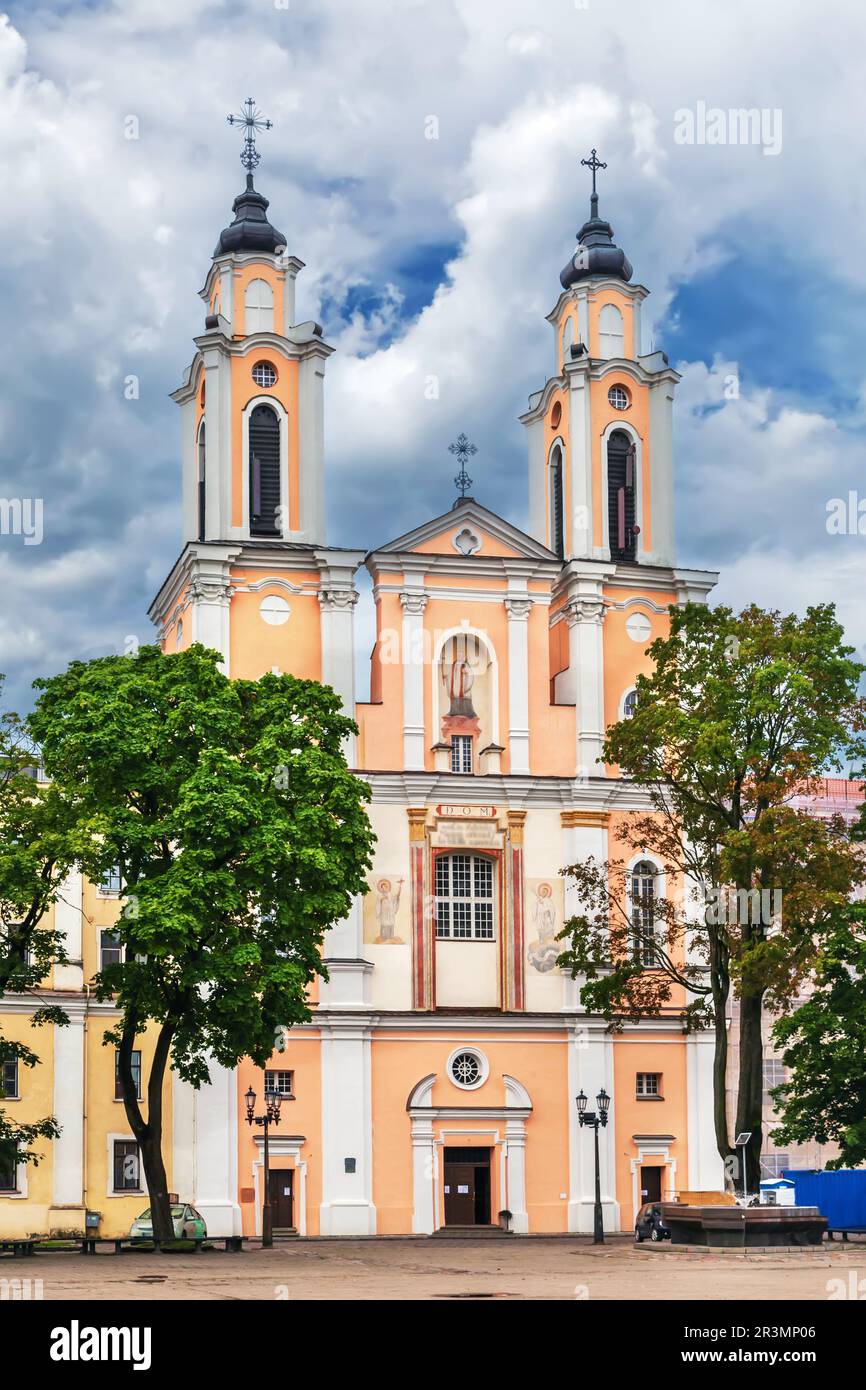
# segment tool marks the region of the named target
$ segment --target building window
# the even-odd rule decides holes
[[[133,1140],[115,1140],[113,1144],[113,1190],[117,1192],[141,1190],[139,1145]]]
[[[275,411],[267,405],[258,405],[251,412],[248,429],[249,456],[250,516],[250,534],[256,536],[276,536],[280,534],[279,513],[281,500],[280,489],[280,421]]]
[[[10,1192],[14,1193],[19,1191],[17,1170],[18,1164],[16,1151],[9,1152],[5,1150],[0,1150],[0,1192]]]
[[[294,1072],[287,1070],[265,1070],[265,1091],[277,1093],[283,1098],[294,1098]]]
[[[451,771],[457,773],[473,773],[473,740],[471,736],[465,735],[454,735],[451,740]]]
[[[100,881],[99,890],[101,895],[108,896],[120,896],[122,889],[122,883],[121,872],[119,866],[114,866],[104,873]]]
[[[630,397],[625,388],[619,385],[614,385],[609,389],[608,396],[609,402],[613,408],[619,411],[624,411],[628,409],[630,404]]]
[[[786,1152],[777,1152],[768,1154],[762,1154],[760,1160],[761,1167],[768,1176],[776,1178],[783,1176],[785,1171],[791,1169],[790,1153]]]
[[[607,447],[608,487],[608,517],[610,553],[613,560],[634,560],[636,548],[635,520],[636,516],[635,497],[636,453],[634,445],[628,434],[622,430],[615,430],[610,436]]]
[[[624,337],[623,316],[618,307],[612,304],[607,304],[601,307],[599,319],[600,357],[605,358],[624,357]],[[621,409],[626,407],[618,406],[616,408]]]
[[[0,1073],[0,1099],[19,1099],[18,1081],[19,1075],[17,1057],[4,1059]]]
[[[562,558],[564,553],[563,506],[562,448],[557,444],[552,451],[550,461],[550,524],[551,548],[558,557]]]
[[[477,1089],[486,1081],[489,1071],[487,1059],[478,1049],[471,1047],[460,1047],[449,1057],[447,1065],[447,1073],[453,1084],[463,1089]]]
[[[650,1099],[662,1099],[662,1073],[636,1073],[636,1098]]]
[[[271,363],[267,361],[257,361],[253,367],[252,372],[252,378],[256,385],[265,388],[270,388],[275,385],[277,378],[277,374],[275,369]]]
[[[198,540],[202,542],[205,538],[206,504],[206,429],[204,419],[199,429],[197,451],[198,473]]]
[[[142,1100],[141,1079],[141,1051],[133,1050],[131,1056],[131,1068],[136,1091],[137,1100]],[[123,1101],[123,1092],[121,1083],[119,1063],[119,1052],[115,1052],[115,1100]]]
[[[656,930],[654,902],[656,891],[657,870],[649,860],[638,861],[631,872],[631,912],[635,957],[643,967],[651,967],[657,964],[654,946]]]
[[[436,861],[436,936],[441,939],[464,940],[492,940],[494,936],[493,903],[493,863],[486,857],[460,854],[440,855]]]
[[[119,933],[104,929],[100,934],[100,949],[101,969],[105,970],[108,966],[122,964],[124,956],[124,950]]]
[[[637,706],[637,691],[633,689],[626,693],[623,702],[623,719],[629,719],[634,716]]]
[[[274,331],[274,305],[272,288],[266,280],[259,278],[249,282],[245,294],[245,330],[246,334],[264,331]]]
[[[775,1088],[784,1084],[788,1079],[787,1069],[782,1061],[777,1058],[768,1058],[763,1060],[763,1106],[772,1108],[775,1103],[770,1092]]]

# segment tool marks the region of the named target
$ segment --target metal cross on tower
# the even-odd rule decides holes
[[[253,98],[248,98],[242,105],[240,113],[228,115],[227,120],[231,126],[240,125],[244,127],[244,144],[240,157],[242,163],[251,179],[253,171],[259,164],[261,157],[256,148],[255,143],[256,132],[271,129],[273,124],[270,120],[262,117]]]
[[[455,484],[464,498],[473,481],[466,471],[466,467],[469,457],[477,453],[477,448],[471,443],[465,434],[461,433],[455,442],[449,445],[449,452],[455,455],[460,465],[460,471],[454,480]]]
[[[597,160],[597,151],[593,147],[590,159],[581,159],[581,165],[590,168],[592,175],[591,210],[591,217],[596,217],[598,212],[598,195],[596,189],[596,174],[598,169],[607,169],[607,163]]]

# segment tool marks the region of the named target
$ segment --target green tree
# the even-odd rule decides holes
[[[325,930],[348,912],[352,896],[364,889],[373,837],[363,805],[365,786],[348,769],[341,745],[355,725],[340,712],[340,700],[329,687],[285,675],[231,681],[219,670],[219,655],[197,645],[168,657],[153,645],[133,655],[72,664],[64,674],[37,683],[42,692],[28,724],[43,750],[46,768],[60,788],[75,788],[100,840],[82,866],[93,878],[118,865],[126,899],[118,924],[126,959],[97,976],[98,996],[115,999],[121,1018],[105,1040],[116,1047],[126,1115],[141,1152],[157,1239],[172,1238],[162,1139],[162,1085],[169,1065],[196,1088],[208,1083],[208,1055],[229,1068],[245,1056],[264,1066],[280,1028],[308,1018],[307,987],[323,969],[321,947]],[[157,1033],[143,1107],[137,1099],[131,1056],[137,1038],[150,1023]]]
[[[717,1147],[731,1173],[736,1170],[724,1103],[728,1065],[726,1013],[732,990],[740,1002],[740,1045],[736,1129],[753,1134],[746,1156],[748,1184],[757,1184],[762,1140],[762,1014],[787,1008],[815,962],[817,942],[864,872],[842,823],[828,824],[790,808],[791,796],[810,789],[818,775],[863,752],[864,705],[856,693],[863,667],[853,659],[831,605],[811,608],[803,619],[749,607],[741,613],[691,604],[671,610],[670,634],[651,644],[652,673],[638,678],[636,713],[608,730],[604,758],[647,790],[651,809],[631,816],[622,839],[633,851],[653,853],[685,889],[679,899],[657,900],[648,914],[631,902],[624,864],[572,866],[582,908],[565,927],[563,964],[586,976],[582,1001],[614,1022],[679,1007],[686,1027],[715,1026],[714,1110]]]
[[[816,1141],[821,1144],[836,1143],[840,1149],[839,1158],[828,1161],[827,1168],[856,1167],[866,1162],[866,972],[866,903],[859,901],[839,910],[832,930],[826,934],[815,976],[815,987],[807,1002],[774,1025],[772,1033],[790,1073],[788,1081],[773,1091],[781,1126],[772,1133],[775,1142],[782,1144]]]
[[[33,990],[48,974],[53,964],[65,960],[63,936],[45,926],[46,914],[59,895],[80,844],[76,807],[65,800],[55,787],[38,783],[34,774],[40,757],[21,719],[12,711],[0,714],[0,1001],[6,993]],[[37,1141],[55,1138],[59,1130],[52,1115],[25,1124],[18,1121],[7,1111],[0,1109],[0,1159],[38,1163]],[[0,1035],[0,1101],[2,1097],[2,1063],[11,1059],[30,1069],[38,1065],[39,1057],[27,1044]],[[69,1022],[60,1007],[46,1004],[31,1011],[30,1020],[34,1027]]]

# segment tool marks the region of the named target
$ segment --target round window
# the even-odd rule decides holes
[[[558,400],[554,405],[551,412],[551,426],[555,429],[559,427],[562,415],[562,408],[561,404]]]
[[[630,398],[625,388],[619,385],[615,385],[610,388],[608,394],[608,398],[609,402],[614,409],[621,411],[628,409],[630,402]]]
[[[269,388],[275,384],[277,379],[277,374],[275,369],[271,363],[266,361],[259,361],[254,366],[252,372],[253,380],[258,386]]]
[[[458,1086],[467,1089],[473,1089],[482,1084],[486,1076],[486,1067],[481,1056],[472,1051],[462,1050],[453,1055],[449,1064],[449,1068],[452,1081]]]

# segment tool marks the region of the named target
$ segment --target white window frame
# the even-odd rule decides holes
[[[495,942],[497,925],[496,916],[496,862],[488,856],[462,851],[449,851],[437,857],[434,872],[434,888],[438,890],[439,878],[439,864],[445,861],[448,865],[448,894],[435,893],[434,927],[436,941],[459,942]],[[468,878],[470,891],[466,894],[453,893],[454,877],[453,860],[463,857],[469,861]],[[490,895],[476,893],[475,861],[482,861],[490,867]],[[454,906],[458,904],[468,908],[470,931],[469,935],[456,935],[454,931]],[[490,936],[478,933],[478,906],[490,904]],[[448,932],[440,931],[440,906],[447,905]]]
[[[146,1195],[146,1187],[143,1183],[143,1165],[139,1144],[139,1187],[133,1188],[114,1189],[114,1150],[115,1142],[137,1143],[134,1136],[129,1133],[110,1133],[106,1136],[107,1142],[108,1165],[107,1180],[107,1197],[112,1198],[119,1198]]]
[[[276,1068],[267,1068],[265,1071],[265,1091],[274,1090],[282,1099],[295,1098],[294,1079],[294,1072],[292,1069]],[[279,1086],[273,1087],[268,1085],[268,1078],[275,1077],[289,1077],[289,1083],[288,1089],[283,1089]]]
[[[489,1061],[482,1051],[473,1045],[462,1045],[455,1048],[451,1053],[446,1064],[446,1073],[451,1084],[461,1091],[476,1090],[485,1084],[489,1076]],[[464,1054],[469,1054],[475,1059],[479,1066],[479,1076],[473,1083],[467,1084],[457,1081],[452,1072],[452,1065],[455,1059]]]
[[[636,1072],[635,1091],[636,1099],[663,1099],[663,1072]],[[656,1090],[647,1089],[646,1082],[647,1078],[655,1078],[656,1084]]]
[[[244,328],[246,336],[260,332],[274,332],[275,317],[274,291],[269,281],[259,276],[248,281],[244,293]],[[260,287],[264,287],[264,294]]]
[[[471,735],[451,735],[451,772],[467,775],[474,773],[474,758],[473,739]]]
[[[624,317],[620,308],[615,304],[608,302],[601,306],[599,313],[598,325],[599,341],[599,356],[604,359],[624,358],[624,338],[625,334]],[[618,322],[619,326],[618,331],[604,325],[606,321]]]

